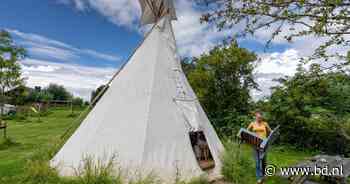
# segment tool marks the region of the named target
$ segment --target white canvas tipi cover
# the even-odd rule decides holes
[[[189,133],[193,131],[203,131],[208,143],[210,151],[215,162],[215,168],[210,172],[214,176],[219,175],[221,166],[220,153],[224,150],[221,143],[189,84],[181,68],[180,61],[176,53],[176,44],[172,29],[170,16],[165,16],[155,25],[118,75],[112,81],[109,88],[79,127],[52,160],[51,165],[59,169],[60,174],[68,176],[74,175],[74,169],[82,167],[84,157],[89,156],[98,159],[104,159],[116,154],[119,167],[123,170],[138,171],[145,175],[151,172],[165,180],[170,180],[179,175],[186,179],[204,174],[197,162],[190,140]]]

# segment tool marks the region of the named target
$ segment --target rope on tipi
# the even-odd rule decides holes
[[[176,93],[173,99],[180,112],[184,119],[189,132],[193,131],[197,131],[198,127],[192,125],[190,117],[188,117],[188,113],[185,112],[187,111],[193,111],[194,109],[189,108],[188,105],[192,106],[196,99],[193,95],[192,97],[189,92],[184,83],[185,79],[186,81],[185,75],[181,69],[178,63],[174,63],[177,65],[174,69],[173,67],[174,80],[176,87]],[[196,116],[197,112],[192,112],[192,115]]]
[[[177,68],[176,67],[173,71],[175,75],[174,77],[174,81],[176,85],[176,94],[174,98],[173,99],[180,112],[184,119],[187,126],[188,128],[189,126],[189,131],[195,131],[197,127],[193,127],[193,124],[192,126],[191,121],[185,111],[192,110],[184,108],[189,104],[186,105],[186,103],[194,103],[196,99],[196,98],[190,96],[187,91],[183,81],[185,76],[181,69]]]
[[[185,124],[188,129],[189,132],[193,131],[197,131],[197,129],[201,127],[199,127],[193,126],[191,122],[193,121],[189,116],[188,111],[186,114],[186,110],[187,111],[192,109],[188,109],[188,105],[192,106],[192,105],[196,106],[195,103],[197,99],[195,96],[191,95],[190,91],[186,87],[185,82],[186,78],[184,73],[182,69],[181,68],[181,63],[179,58],[176,53],[176,43],[174,39],[173,39],[175,36],[172,27],[170,27],[170,32],[171,30],[172,37],[162,34],[162,37],[167,41],[169,49],[173,51],[175,60],[174,66],[172,70],[173,78],[175,84],[176,90],[173,100],[177,107],[181,115],[185,121]],[[197,112],[193,112],[191,113],[197,114]]]

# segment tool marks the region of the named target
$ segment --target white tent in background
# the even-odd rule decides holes
[[[130,171],[137,171],[144,175],[151,172],[166,181],[171,180],[178,176],[185,179],[205,174],[196,158],[191,141],[194,132],[204,135],[210,151],[210,155],[216,166],[209,171],[211,177],[219,176],[221,167],[220,154],[223,150],[223,146],[199,103],[182,70],[179,58],[176,52],[176,45],[171,23],[176,17],[172,0],[140,0],[143,13],[142,19],[144,24],[154,23],[155,24],[143,41],[120,72],[112,79],[108,89],[75,132],[51,161],[51,165],[57,167],[61,175],[74,175],[74,168],[82,167],[84,156],[91,156],[97,159],[103,159],[116,154],[119,168]]]

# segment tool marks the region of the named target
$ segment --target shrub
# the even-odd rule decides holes
[[[26,174],[25,172],[24,181],[25,183],[36,184],[43,184],[56,183],[59,179],[59,177],[55,169],[50,166],[48,161],[40,160],[29,160],[26,165],[25,170],[26,168]]]
[[[105,159],[99,159],[96,161],[93,157],[89,156],[85,157],[83,161],[83,167],[79,168],[76,170],[77,182],[80,184],[122,184],[122,178],[120,172],[115,172],[119,169],[115,167],[116,160],[114,155],[106,162],[102,161]]]
[[[241,151],[238,144],[234,143],[231,141],[226,141],[225,146],[225,152],[223,155],[223,160],[222,173],[224,177],[225,180],[235,183],[239,184],[241,183],[248,184],[255,183],[255,167],[254,169],[255,164],[252,159],[252,154],[244,152],[241,152]]]

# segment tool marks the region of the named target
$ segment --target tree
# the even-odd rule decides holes
[[[340,154],[346,153],[350,154],[350,140],[346,141],[346,136],[344,133],[350,120],[350,76],[341,72],[325,72],[321,70],[319,65],[315,64],[311,66],[310,70],[306,70],[300,67],[295,76],[279,79],[281,85],[274,88],[271,97],[269,97],[267,102],[260,102],[260,108],[267,112],[266,117],[272,126],[281,125],[281,142],[292,144],[300,148],[314,148],[328,152]]]
[[[95,90],[91,92],[91,96],[90,101],[91,105],[95,105],[100,99],[106,91],[109,88],[105,86],[107,85],[102,85],[100,86]]]
[[[54,100],[54,95],[45,90],[41,90],[43,91],[39,91],[36,95],[37,95],[35,99],[36,102],[42,101],[44,102],[48,102],[52,100]]]
[[[182,68],[185,74],[187,74],[191,71],[195,69],[195,65],[197,58],[191,58],[193,59],[186,57],[184,58],[182,58],[181,61]]]
[[[232,128],[236,128],[247,122],[246,115],[251,111],[250,106],[251,98],[249,92],[251,88],[257,88],[257,85],[254,80],[252,73],[255,65],[256,55],[243,48],[239,48],[236,42],[230,42],[232,43],[222,45],[215,48],[208,53],[203,55],[199,58],[193,59],[191,64],[187,61],[183,62],[183,66],[186,70],[187,76],[190,83],[213,124],[221,133],[228,134],[232,134]]]
[[[0,31],[0,110],[1,108],[0,117],[3,112],[3,106],[5,102],[5,90],[9,90],[22,84],[23,82],[23,78],[21,78],[21,68],[18,62],[20,60],[24,58],[25,56],[25,50],[21,47],[17,46],[13,41],[12,37],[10,35],[7,31]]]
[[[75,99],[74,97],[72,102],[74,106],[82,107],[84,104],[84,100],[83,99],[79,97],[75,97]]]
[[[296,38],[306,36],[314,36],[326,39],[316,50],[310,59],[322,58],[327,59],[333,56],[339,56],[343,58],[347,55],[339,53],[332,54],[326,51],[332,46],[345,47],[350,46],[350,42],[349,38],[350,32],[350,2],[342,0],[311,1],[299,0],[278,1],[272,0],[199,0],[201,4],[207,5],[212,11],[202,16],[202,21],[216,24],[221,29],[229,29],[235,26],[244,25],[243,31],[239,32],[238,36],[244,36],[255,33],[259,30],[269,29],[270,38],[267,42],[267,46],[278,36],[283,36],[286,41],[291,42]]]
[[[25,104],[27,100],[29,95],[30,95],[30,88],[27,87],[23,85],[20,85],[15,88],[7,91],[5,92],[5,96],[8,97],[9,103],[15,105],[23,105]]]
[[[43,90],[52,95],[52,99],[55,100],[63,100],[61,101],[71,100],[72,96],[64,86],[56,84],[49,84],[49,86]]]

